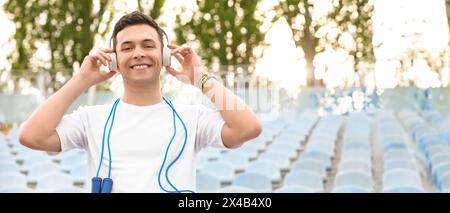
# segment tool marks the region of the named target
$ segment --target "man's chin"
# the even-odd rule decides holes
[[[158,80],[160,79],[149,78],[139,77],[135,77],[137,78],[133,78],[126,80],[127,84],[134,86],[142,87],[143,86],[147,86],[158,83],[159,82]]]

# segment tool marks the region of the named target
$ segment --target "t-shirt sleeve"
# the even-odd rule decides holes
[[[87,140],[85,124],[86,119],[87,115],[87,107],[80,107],[72,113],[67,115],[64,115],[62,119],[58,125],[56,131],[59,136],[61,143],[61,151],[68,151],[72,149],[84,149],[87,145]]]
[[[201,149],[209,146],[219,148],[226,148],[223,142],[221,134],[222,128],[225,122],[221,116],[220,112],[218,110],[207,108],[200,104],[199,108],[197,128],[196,135],[196,151],[200,151]]]

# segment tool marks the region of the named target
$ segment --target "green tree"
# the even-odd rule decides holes
[[[184,9],[180,16],[176,16],[176,23],[175,32],[177,36],[177,43],[182,44],[190,42],[198,41],[200,50],[198,52],[204,59],[208,66],[216,62],[230,70],[236,66],[253,64],[257,61],[253,50],[262,43],[264,36],[260,31],[260,27],[262,23],[262,18],[256,16],[256,12],[258,0],[233,0],[223,1],[197,0],[198,11],[189,11]],[[189,12],[191,14],[184,17]],[[221,77],[224,77],[224,72]]]
[[[446,0],[446,11],[449,28],[449,32],[450,30],[450,0]]]
[[[333,7],[326,16],[316,20],[312,19],[315,8],[313,0],[281,0],[279,4],[275,7],[277,14],[276,19],[284,17],[291,28],[296,46],[302,48],[305,56],[307,76],[307,84],[311,85],[315,84],[314,69],[313,61],[317,53],[324,51],[325,44],[330,44],[336,47],[343,47],[354,59],[354,66],[356,71],[362,61],[367,62],[373,62],[374,56],[372,42],[372,24],[371,17],[373,13],[373,4],[368,0],[333,0]],[[324,36],[319,38],[315,35],[326,26],[329,28],[338,28],[337,38],[328,39]],[[351,47],[345,47],[339,42],[339,38],[345,34],[350,34],[354,43]]]
[[[162,9],[166,0],[152,0],[154,1],[148,0],[137,0],[138,10],[144,13],[145,13],[151,17],[156,20],[157,19],[160,17]]]
[[[315,77],[314,76],[314,67],[313,62],[314,58],[317,53],[316,48],[319,42],[319,38],[314,35],[320,26],[320,25],[312,19],[312,15],[314,8],[314,3],[310,0],[281,0],[275,9],[277,13],[276,19],[283,17],[285,18],[293,33],[294,40],[297,47],[301,47],[304,53],[306,62],[307,80],[307,85],[313,85]]]
[[[367,68],[375,62],[374,49],[372,42],[373,33],[372,24],[372,19],[374,8],[373,1],[369,0],[333,0],[334,9],[328,15],[328,19],[329,21],[328,26],[336,26],[338,30],[337,38],[327,41],[336,47],[339,47],[347,51],[353,60],[353,64],[354,70],[360,74],[364,74],[368,70],[360,70],[360,68]],[[345,44],[339,40],[344,35],[348,35],[351,37],[352,45]],[[362,65],[366,63],[366,67]]]
[[[447,0],[446,3],[446,9],[447,19],[449,27],[449,35],[450,33],[450,0]],[[448,56],[449,53],[447,51],[447,59],[446,61],[448,62],[446,62],[450,70],[450,61],[449,63],[448,59],[449,61]],[[450,38],[449,40],[449,44],[448,48],[450,49]]]
[[[20,76],[29,76],[34,73],[46,71],[50,77],[47,85],[55,90],[62,85],[55,82],[58,75],[66,75],[70,74],[72,66],[75,61],[81,62],[86,55],[88,55],[94,44],[94,40],[96,35],[103,37],[107,34],[114,12],[108,11],[111,1],[109,0],[98,0],[98,7],[94,7],[94,2],[90,0],[67,1],[61,0],[48,1],[34,0],[8,0],[4,6],[5,11],[16,24],[16,32],[13,39],[16,43],[17,52],[13,53],[9,58],[12,63],[13,74]],[[50,52],[50,58],[49,65],[41,64],[32,64],[30,59],[36,54],[37,44],[41,44],[48,45]],[[105,24],[104,27],[100,28],[101,24]]]

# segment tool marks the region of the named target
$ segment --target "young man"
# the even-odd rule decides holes
[[[209,77],[198,56],[191,48],[168,45],[170,53],[180,62],[182,68],[179,72],[170,66],[164,67],[169,73],[185,83],[189,83],[200,87],[205,95],[209,97],[218,110],[209,109],[200,105],[191,106],[175,105],[162,96],[160,88],[160,72],[163,65],[163,32],[154,20],[138,11],[123,16],[116,24],[113,33],[113,48],[103,49],[92,55],[85,57],[78,74],[74,75],[63,87],[38,107],[22,126],[19,135],[21,144],[34,149],[54,152],[67,151],[75,148],[84,149],[87,154],[89,177],[108,178],[113,179],[112,192],[168,192],[195,191],[195,154],[205,147],[210,146],[226,148],[238,147],[248,140],[257,137],[261,131],[261,123],[249,107],[236,96],[213,78]],[[64,115],[65,111],[83,91],[114,76],[118,72],[122,76],[124,84],[124,95],[113,104],[81,107],[69,115]],[[98,69],[112,60],[109,53],[116,53],[118,69],[104,74]]]

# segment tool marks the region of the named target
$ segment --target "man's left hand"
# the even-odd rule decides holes
[[[181,70],[179,71],[175,70],[173,67],[169,66],[165,67],[168,72],[182,82],[197,86],[197,82],[198,82],[202,75],[206,74],[206,70],[202,63],[200,56],[198,56],[192,48],[187,46],[180,47],[175,45],[169,45],[168,46],[171,50],[171,54],[178,60],[181,65]]]

